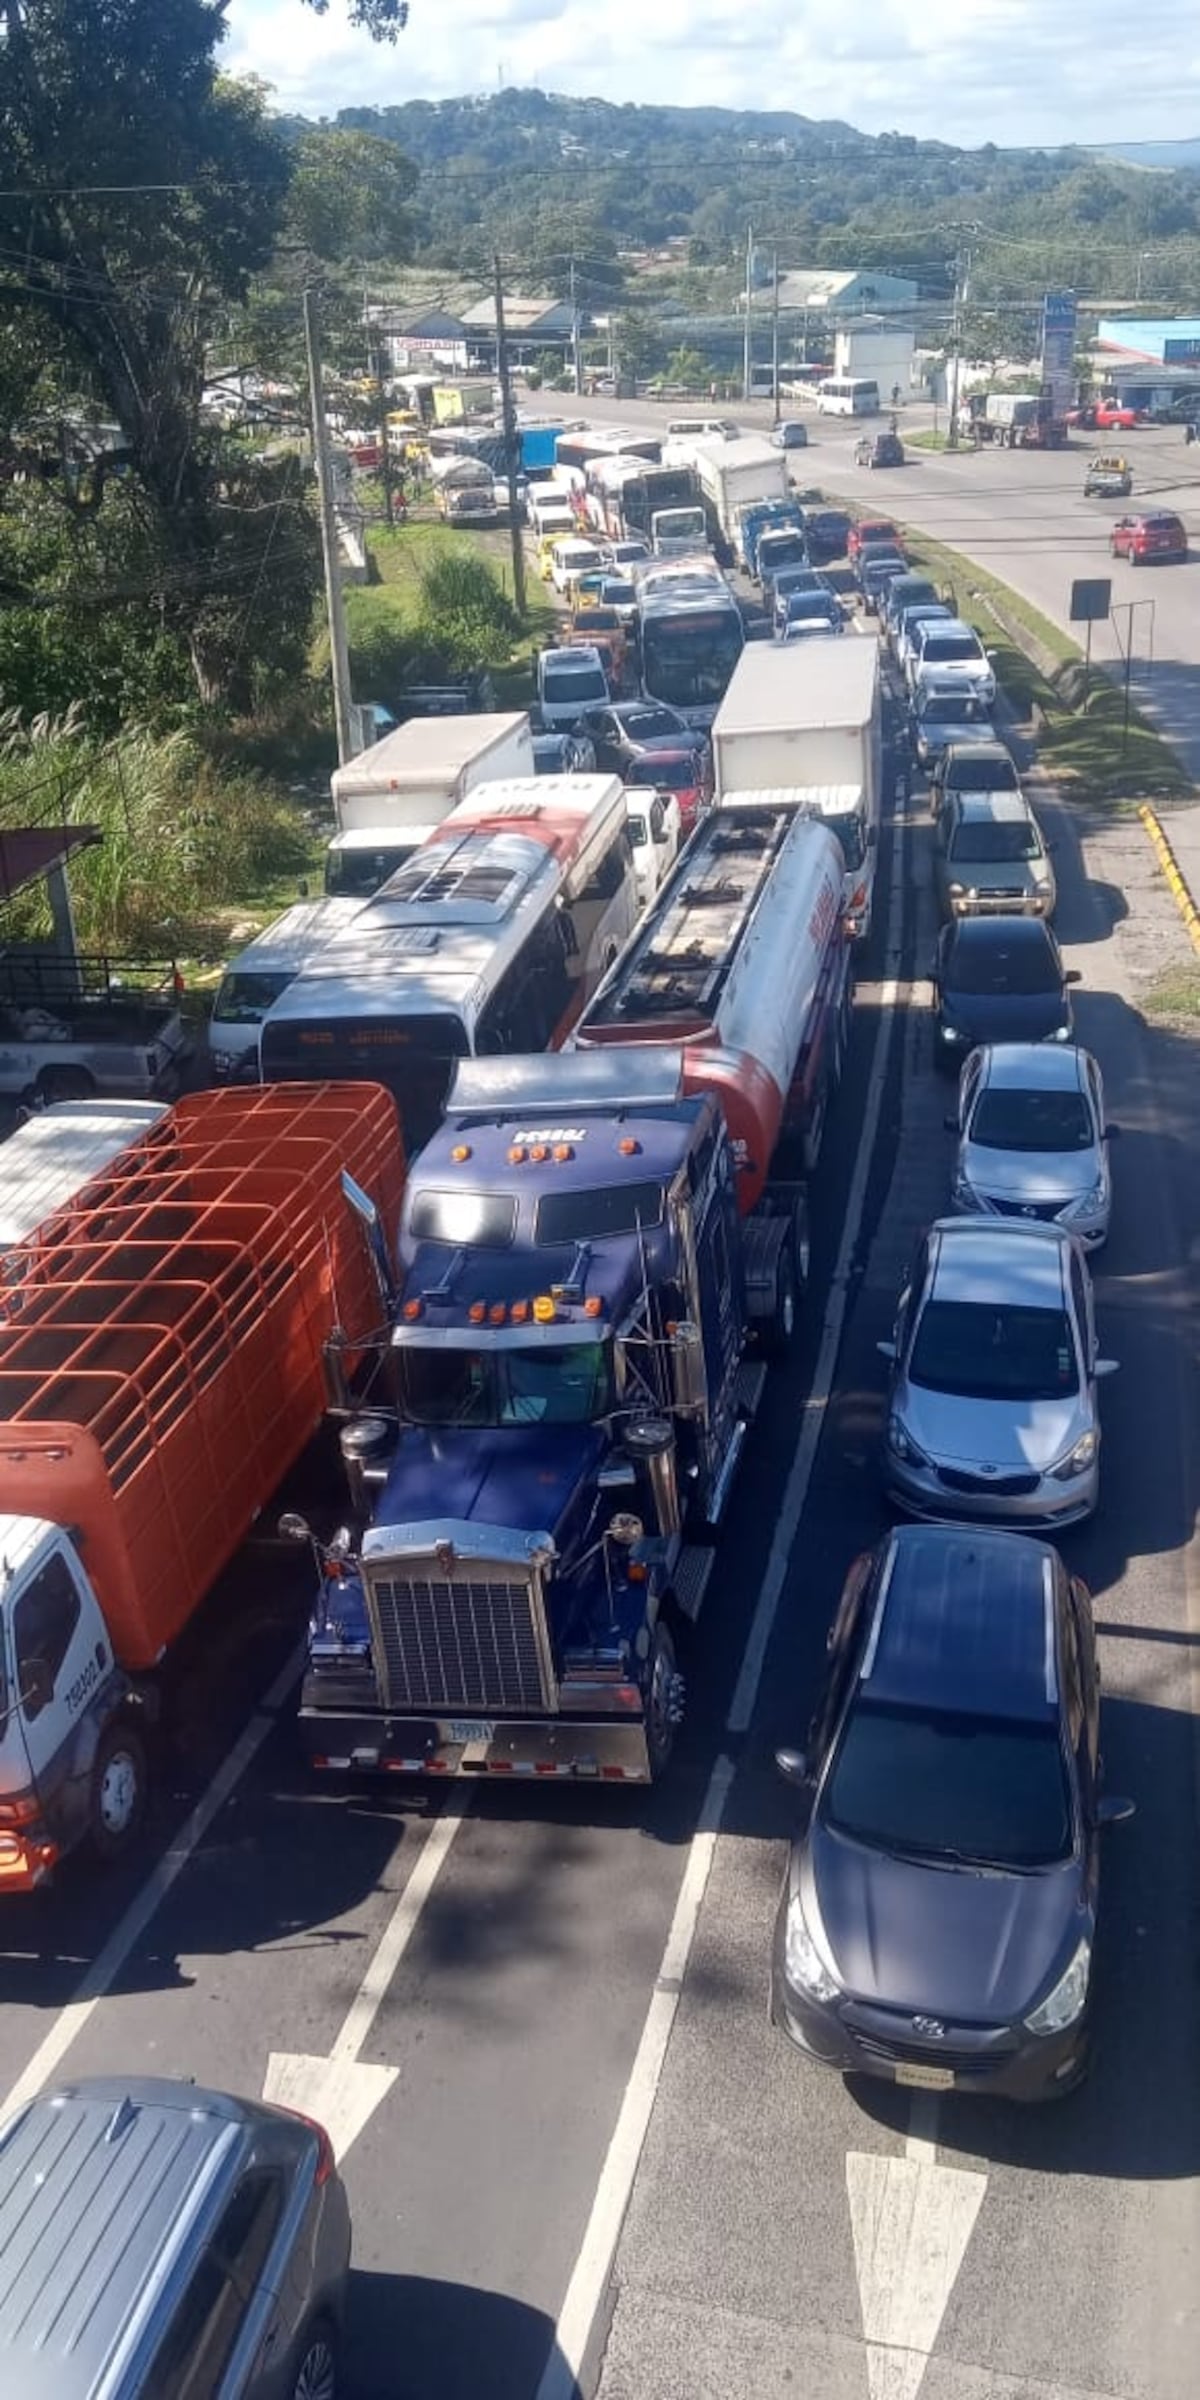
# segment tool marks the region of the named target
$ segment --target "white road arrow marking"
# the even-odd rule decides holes
[[[869,2400],[916,2400],[988,2183],[985,2174],[943,2167],[936,2160],[936,2111],[922,2095],[915,2101],[904,2158],[849,2152],[846,2159],[847,2187],[867,2357]]]
[[[361,2062],[359,2055],[444,1862],[471,1803],[468,1795],[460,1805],[456,1795],[434,1822],[375,1951],[330,2053],[323,2057],[270,2053],[263,2088],[263,2099],[314,2118],[326,2128],[339,2163],[397,2080],[397,2068]]]

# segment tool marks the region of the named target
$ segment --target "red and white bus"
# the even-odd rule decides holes
[[[436,1127],[455,1062],[461,1057],[558,1048],[625,943],[637,916],[637,898],[623,787],[616,776],[520,778],[478,785],[287,989],[265,1017],[259,1046],[263,1081],[350,1078],[382,1082],[398,1101],[407,1151],[418,1149]]]

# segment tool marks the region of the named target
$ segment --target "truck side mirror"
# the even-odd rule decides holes
[[[803,1785],[807,1778],[808,1766],[806,1754],[800,1750],[792,1748],[779,1748],[775,1754],[776,1767],[782,1778],[793,1785]]]

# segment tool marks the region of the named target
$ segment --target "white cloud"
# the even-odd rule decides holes
[[[346,23],[346,0],[333,0],[321,19],[298,0],[230,0],[224,63],[231,71],[258,73],[274,86],[279,106],[314,116],[333,115],[339,107],[444,98],[512,83],[624,101],[792,110],[808,117],[837,117],[869,132],[892,129],[960,144],[1085,142],[1183,137],[1200,132],[1200,14],[1193,0],[1146,0],[1139,14],[1119,0],[879,0],[791,0],[791,11],[766,23],[760,0],[632,0],[481,0],[412,0],[409,25],[394,47],[376,44]]]

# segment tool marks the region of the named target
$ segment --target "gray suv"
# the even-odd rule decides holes
[[[339,2346],[350,2251],[348,2202],[323,2128],[289,2112],[164,2078],[83,2079],[35,2097],[0,2125],[0,2391],[22,2400],[337,2400]]]

